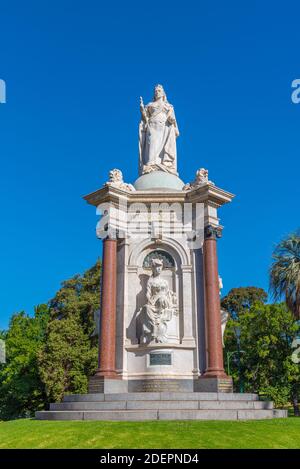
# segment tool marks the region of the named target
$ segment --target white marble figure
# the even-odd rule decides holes
[[[141,119],[139,127],[139,153],[140,157],[139,166],[139,171],[141,175],[155,170],[160,170],[172,173],[177,174],[177,160],[176,139],[179,135],[179,131],[177,125],[173,106],[168,101],[162,85],[156,85],[154,92],[154,97],[152,102],[144,106],[142,97],[140,103]]]
[[[159,343],[163,343],[167,342],[167,324],[178,311],[177,300],[176,294],[172,291],[169,288],[168,282],[160,276],[163,268],[163,261],[155,257],[152,261],[152,274],[147,283],[147,291],[146,295],[147,299],[147,303],[141,308],[137,319],[137,334],[140,344]]]
[[[197,170],[195,179],[193,182],[186,184],[183,188],[183,190],[190,190],[194,188],[196,188],[209,183],[212,184],[213,184],[211,180],[210,182],[208,179],[208,170],[204,168],[201,168]]]
[[[131,191],[135,191],[135,189],[132,184],[125,183],[123,179],[123,175],[120,169],[114,169],[109,172],[109,181],[104,184],[106,185],[110,185],[124,190]]]

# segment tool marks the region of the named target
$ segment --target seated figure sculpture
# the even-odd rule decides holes
[[[147,302],[140,310],[137,319],[137,334],[140,344],[161,343],[167,342],[167,324],[178,311],[177,300],[176,294],[172,291],[169,288],[168,282],[160,276],[163,269],[163,261],[155,257],[152,261],[152,274],[147,283],[147,292],[146,294]]]

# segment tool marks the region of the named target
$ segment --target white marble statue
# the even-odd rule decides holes
[[[153,101],[144,106],[142,97],[140,100],[141,119],[139,127],[139,150],[140,158],[139,171],[141,175],[155,170],[160,170],[172,173],[177,174],[177,160],[176,139],[179,134],[173,106],[168,101],[162,85],[155,86]]]
[[[137,319],[137,334],[140,344],[159,343],[163,343],[167,342],[167,324],[172,318],[174,313],[176,315],[178,310],[176,294],[172,291],[169,288],[168,282],[160,276],[163,268],[163,261],[157,257],[152,260],[152,274],[147,283],[147,291],[146,295],[147,299],[147,303],[141,308]]]
[[[132,184],[125,183],[123,179],[123,175],[120,169],[114,169],[109,172],[109,181],[104,184],[106,185],[110,185],[124,190],[131,191],[135,191],[135,189]]]
[[[193,182],[186,184],[183,188],[183,190],[190,190],[201,186],[209,183],[213,185],[212,181],[209,181],[208,176],[208,170],[204,168],[201,168],[197,170],[195,179]]]

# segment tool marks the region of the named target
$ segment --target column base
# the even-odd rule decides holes
[[[128,380],[122,380],[118,375],[112,376],[106,376],[99,373],[98,375],[97,372],[94,376],[89,379],[88,390],[88,394],[106,393],[110,394],[111,393],[128,393]]]
[[[120,377],[115,370],[116,369],[103,369],[99,368],[96,372],[94,376],[95,377],[100,378],[119,379],[120,379]]]
[[[221,376],[217,376],[204,375],[194,382],[194,390],[198,392],[206,392],[229,393],[233,393],[233,385],[232,378],[227,376],[224,372],[224,376],[220,377]]]

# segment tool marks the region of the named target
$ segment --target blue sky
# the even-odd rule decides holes
[[[170,102],[174,105],[181,134],[178,140],[179,173],[183,180],[190,181],[198,167],[208,167],[210,177],[217,185],[236,194],[234,202],[218,211],[225,230],[219,244],[219,265],[225,292],[234,287],[249,285],[268,287],[268,270],[274,245],[285,235],[299,226],[299,136],[300,106],[291,102],[291,81],[300,77],[299,46],[299,2],[235,1],[100,2],[95,0],[77,1],[17,1],[1,1],[0,54],[0,76],[7,84],[7,104],[0,104],[1,210],[0,255],[0,328],[6,327],[11,313],[24,309],[31,314],[34,305],[49,300],[64,280],[92,265],[101,253],[101,243],[95,237],[96,213],[81,197],[99,188],[107,178],[108,171],[113,167],[122,168],[126,181],[133,182],[137,177],[139,102],[140,94],[146,102],[152,97],[153,86],[158,82],[164,85]]]

